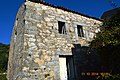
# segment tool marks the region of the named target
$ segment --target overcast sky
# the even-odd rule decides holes
[[[112,9],[112,8],[108,2],[106,1],[108,0],[44,0],[47,2],[55,5],[62,6],[69,9],[85,14],[91,16],[95,17],[100,18],[104,11],[106,11]],[[12,35],[12,30],[14,25],[16,14],[19,8],[24,2],[26,0],[1,0],[0,5],[0,43],[8,44],[10,43],[11,33]],[[120,0],[111,0],[118,4],[119,7],[120,5]]]

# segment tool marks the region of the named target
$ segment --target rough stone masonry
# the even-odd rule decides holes
[[[74,56],[72,52],[72,48],[75,48],[74,44],[79,44],[82,46],[89,46],[88,42],[92,40],[94,38],[95,34],[99,32],[101,28],[99,28],[102,24],[102,20],[82,14],[62,7],[58,7],[51,4],[49,4],[45,2],[33,0],[28,0],[21,6],[17,14],[15,24],[13,30],[11,41],[10,50],[9,55],[8,70],[7,76],[8,80],[69,80],[77,80],[77,78],[75,78],[76,72],[72,74],[73,78],[69,78],[72,76],[70,76],[71,72],[69,70],[73,71],[77,70],[76,68],[68,70],[68,66],[66,69],[67,69],[67,73],[64,74],[68,76],[61,75],[62,71],[65,72],[64,68],[61,68],[64,70],[60,70],[60,56],[62,60],[63,59],[63,63],[67,63],[68,62],[73,66],[75,67],[74,60],[73,63],[72,63],[65,59],[64,58],[67,58]],[[61,65],[62,66],[64,67],[64,65]]]

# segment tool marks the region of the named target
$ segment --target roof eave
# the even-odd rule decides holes
[[[46,1],[36,0],[27,0],[29,1],[37,3],[43,4],[47,6],[50,6],[54,8],[62,9],[62,10],[74,13],[80,15],[90,18],[95,19],[101,21],[103,21],[103,19],[101,19],[94,17],[83,14],[73,10],[70,10],[70,9],[59,6],[56,6],[52,4],[48,3],[44,2]]]

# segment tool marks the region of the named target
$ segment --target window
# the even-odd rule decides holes
[[[82,26],[78,25],[77,24],[78,36],[80,37],[84,37],[83,28]]]
[[[66,34],[66,31],[65,22],[58,21],[58,30],[60,34]]]

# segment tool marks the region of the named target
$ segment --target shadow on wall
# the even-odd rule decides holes
[[[75,72],[76,76],[76,80],[82,80],[80,79],[85,80],[96,80],[96,77],[101,76],[104,74],[107,75],[109,75],[109,71],[105,68],[101,67],[99,55],[98,55],[96,50],[90,47],[82,46],[79,44],[74,44],[74,48],[72,50],[74,62]]]

